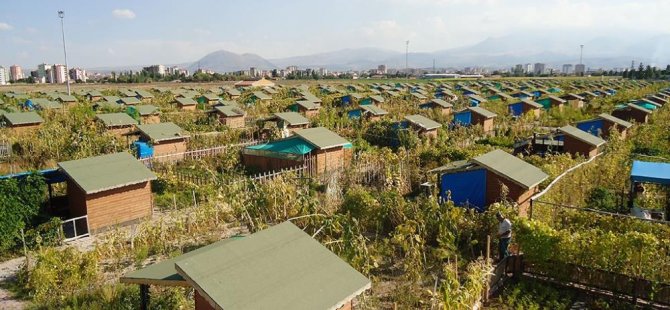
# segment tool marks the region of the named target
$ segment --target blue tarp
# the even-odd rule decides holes
[[[599,119],[588,121],[577,123],[576,127],[579,129],[589,133],[595,136],[600,136],[598,135],[602,132],[603,124],[603,120]]]
[[[477,100],[470,98],[470,103],[472,107],[476,107],[479,106],[480,102]]]
[[[349,120],[350,119],[359,119],[361,117],[361,113],[362,113],[360,109],[356,109],[347,112]]]
[[[142,159],[145,158],[149,158],[153,156],[154,152],[154,150],[152,146],[145,142],[139,141],[135,141],[134,143],[133,141],[133,146],[137,153],[138,158]]]
[[[634,161],[632,166],[631,175],[631,182],[640,182],[660,184],[666,185],[670,185],[670,163],[642,162],[644,161]]]
[[[454,116],[454,123],[460,125],[467,126],[471,124],[471,113],[470,110],[458,113],[457,112]]]
[[[523,103],[519,102],[519,103],[512,104],[508,106],[510,110],[510,113],[514,116],[521,116],[523,113]]]
[[[362,99],[359,103],[359,105],[368,105],[372,104],[372,100],[369,98],[364,98],[366,99]]]
[[[65,182],[65,175],[61,171],[56,168],[48,169],[33,171],[29,171],[11,174],[4,175],[0,176],[0,180],[9,179],[22,179],[27,177],[33,174],[33,173],[41,175],[45,180],[46,184],[51,184]]]
[[[342,96],[341,99],[341,104],[344,105],[349,105],[351,102],[351,96],[347,95],[348,96]]]
[[[440,194],[445,201],[449,192],[450,193],[450,197],[456,206],[468,206],[473,207],[479,211],[483,211],[485,206],[486,178],[486,169],[479,169],[477,170],[460,172],[442,175]]]

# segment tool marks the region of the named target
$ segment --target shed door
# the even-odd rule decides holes
[[[514,103],[516,104],[509,105],[510,113],[514,116],[519,116],[523,114],[523,103]]]
[[[477,170],[442,175],[441,183],[440,196],[445,200],[448,198],[449,192],[451,201],[453,201],[455,205],[460,206],[473,207],[479,211],[483,211],[485,206],[486,180],[486,169],[479,169]]]
[[[471,124],[471,113],[470,111],[466,111],[466,112],[454,114],[454,123],[465,126],[467,126]]]

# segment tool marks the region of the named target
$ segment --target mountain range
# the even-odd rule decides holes
[[[633,59],[637,66],[640,62],[664,67],[670,63],[670,34],[650,36],[620,35],[616,37],[598,37],[586,39],[577,35],[559,35],[553,36],[543,33],[525,33],[493,38],[488,38],[478,43],[467,46],[430,52],[411,52],[408,56],[410,68],[431,68],[434,61],[437,68],[487,67],[492,68],[508,68],[516,64],[541,62],[558,69],[563,64],[579,64],[580,44],[584,44],[583,62],[590,68],[616,68],[629,67]],[[210,53],[195,62],[180,65],[193,71],[199,68],[209,69],[218,72],[229,72],[241,70],[247,70],[251,67],[262,69],[284,68],[293,65],[303,68],[325,68],[331,70],[363,70],[375,68],[382,63],[389,68],[404,68],[406,55],[402,52],[370,47],[345,49],[329,52],[283,58],[268,59],[253,53],[238,54],[233,52],[221,50]]]

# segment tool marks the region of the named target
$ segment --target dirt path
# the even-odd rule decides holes
[[[13,259],[0,263],[0,284],[5,285],[13,279],[21,266],[25,261],[25,257],[22,257]],[[16,300],[13,296],[13,294],[4,288],[0,287],[0,309],[22,309],[28,304],[24,301]]]

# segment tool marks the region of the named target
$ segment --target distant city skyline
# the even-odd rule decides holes
[[[0,63],[7,66],[15,64],[28,68],[43,62],[52,63],[63,62],[57,12],[64,9],[69,61],[75,66],[94,67],[184,63],[194,61],[212,51],[223,49],[238,53],[255,53],[269,59],[304,55],[347,48],[373,47],[403,52],[405,40],[410,40],[410,52],[429,52],[473,44],[490,37],[497,37],[520,32],[546,33],[547,37],[582,37],[586,39],[602,35],[617,36],[669,34],[670,26],[665,22],[665,15],[670,9],[670,1],[653,0],[627,1],[620,0],[610,1],[601,0],[583,1],[563,0],[538,2],[529,0],[508,1],[496,0],[414,0],[326,1],[322,0],[230,2],[197,0],[193,1],[131,1],[95,2],[75,0],[58,3],[49,1],[28,2],[16,1],[4,3],[0,18]]]

